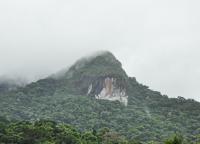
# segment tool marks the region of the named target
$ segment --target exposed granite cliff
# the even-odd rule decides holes
[[[113,101],[118,101],[126,105],[128,104],[128,96],[126,92],[127,91],[128,77],[124,70],[123,71],[122,66],[120,62],[109,52],[102,52],[102,53],[98,55],[95,57],[79,60],[76,64],[71,67],[65,75],[68,81],[70,81],[70,82],[72,86],[77,88],[76,91],[77,93],[77,89],[82,94],[86,94],[89,96],[95,97],[97,99],[101,99]]]

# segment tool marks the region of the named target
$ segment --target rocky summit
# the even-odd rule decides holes
[[[83,58],[79,60],[67,70],[61,73],[55,74],[22,87],[18,87],[14,89],[0,93],[0,117],[4,117],[8,120],[27,120],[34,121],[42,119],[49,119],[54,121],[67,123],[75,126],[78,130],[82,131],[86,129],[97,129],[107,127],[113,129],[128,138],[144,141],[154,140],[158,141],[167,137],[173,133],[181,133],[188,140],[194,140],[194,136],[200,134],[200,103],[194,100],[181,97],[175,98],[170,98],[166,95],[162,95],[160,92],[152,90],[148,87],[138,82],[135,77],[128,76],[122,67],[122,65],[111,52],[103,52],[89,57]]]
[[[95,97],[97,99],[101,99],[113,101],[118,101],[124,104],[125,105],[127,105],[128,101],[128,96],[126,92],[126,84],[128,81],[128,77],[124,70],[123,71],[122,66],[120,62],[116,59],[112,53],[108,52],[102,52],[101,54],[95,57],[88,58],[82,59],[76,62],[69,70],[66,74],[67,77],[73,81],[71,85],[78,86],[78,89],[82,88],[81,89],[82,94],[87,94],[87,95]]]

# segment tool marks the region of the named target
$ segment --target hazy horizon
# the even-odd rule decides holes
[[[182,96],[186,98],[191,98],[200,101],[200,91],[198,87],[200,84],[200,69],[199,65],[200,45],[200,19],[199,15],[200,11],[198,7],[200,3],[198,0],[191,1],[187,0],[170,0],[166,1],[152,0],[153,1],[145,0],[138,1],[126,0],[117,0],[113,1],[109,0],[97,1],[88,0],[84,1],[42,0],[29,1],[25,0],[11,0],[0,2],[0,65],[0,76],[17,77],[23,77],[31,81],[46,77],[71,65],[80,58],[91,54],[97,51],[106,50],[111,51],[121,62],[128,75],[136,78],[139,82],[149,86],[152,89],[172,97]]]

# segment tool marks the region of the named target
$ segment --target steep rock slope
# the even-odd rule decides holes
[[[121,63],[109,52],[106,52],[93,58],[87,59],[82,59],[78,61],[75,65],[73,65],[65,75],[66,81],[71,82],[70,84],[74,86],[76,92],[79,90],[80,94],[87,95],[94,97],[97,99],[102,99],[114,101],[116,100],[121,102],[125,105],[127,105],[128,100],[128,96],[126,94],[126,90],[128,82],[128,77],[122,67]]]

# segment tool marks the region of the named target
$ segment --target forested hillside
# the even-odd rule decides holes
[[[156,91],[154,91],[136,81],[135,77],[129,77],[123,69],[121,64],[110,52],[106,52],[91,58],[85,58],[78,61],[62,75],[53,75],[30,84],[23,88],[19,88],[2,94],[0,94],[0,107],[1,111],[0,115],[10,121],[23,121],[25,120],[30,122],[21,124],[26,127],[34,127],[39,122],[33,123],[36,121],[43,119],[58,122],[63,122],[72,125],[76,130],[80,132],[78,138],[80,141],[80,136],[84,131],[91,130],[94,132],[106,127],[115,131],[119,134],[124,136],[124,139],[145,142],[153,141],[162,142],[171,135],[175,133],[183,135],[185,141],[195,142],[197,137],[200,133],[200,103],[191,99],[187,100],[181,97],[175,98],[171,98]],[[115,93],[111,97],[117,97],[116,101],[107,99],[109,95],[104,95],[103,90]],[[121,96],[118,97],[115,95],[123,93],[122,92],[126,94],[121,95],[127,97],[127,105],[124,105],[121,101]],[[108,78],[111,80],[105,85],[105,79]],[[102,98],[97,100],[97,96]],[[18,123],[16,127],[21,126]],[[47,123],[51,125],[53,123]]]
[[[91,129],[84,131],[79,131],[72,126],[62,123],[58,123],[51,121],[42,120],[34,122],[23,121],[19,122],[9,122],[1,117],[0,124],[0,143],[3,144],[39,144],[143,144],[143,142],[132,139],[128,139],[117,132],[113,131],[112,130],[108,128],[104,128],[96,130],[97,129]],[[184,137],[179,134],[173,134],[168,137],[168,138],[158,141],[160,142],[152,141],[148,141],[145,143],[150,144],[199,144],[200,142],[200,136],[196,136],[195,142],[187,141],[184,138]]]

